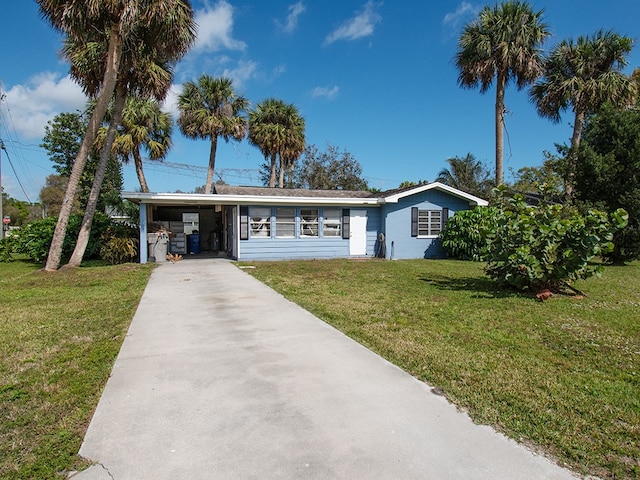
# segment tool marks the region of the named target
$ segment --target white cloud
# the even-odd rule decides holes
[[[286,33],[292,33],[296,28],[298,23],[298,19],[300,15],[306,11],[306,7],[302,1],[300,1],[288,7],[289,14],[288,15],[285,23],[276,22],[278,26],[282,27],[283,31]]]
[[[26,139],[41,139],[44,134],[44,126],[56,115],[63,112],[84,111],[87,99],[82,90],[69,76],[62,77],[58,74],[50,72],[44,72],[29,79],[26,84],[13,86],[5,92],[6,97],[4,107],[9,109],[10,118],[17,133]]]
[[[182,84],[173,84],[170,88],[168,92],[162,105],[162,110],[168,112],[172,115],[174,121],[176,121],[179,115],[178,104],[178,98],[183,89]]]
[[[454,30],[458,30],[462,23],[467,21],[476,16],[480,11],[480,7],[472,4],[466,1],[460,3],[455,11],[446,14],[443,20],[443,25]]]
[[[312,97],[315,98],[320,97],[324,97],[331,100],[335,98],[339,92],[339,86],[334,86],[330,88],[328,87],[317,87],[312,90]]]
[[[258,63],[253,61],[246,61],[242,60],[234,67],[225,69],[223,72],[223,76],[230,78],[233,80],[234,89],[238,92],[246,81],[253,77],[258,68]]]
[[[225,49],[230,50],[238,50],[243,51],[246,47],[246,43],[233,38],[232,34],[233,26],[233,6],[224,0],[220,0],[213,8],[208,5],[203,9],[195,11],[195,20],[198,26],[197,33],[197,38],[194,47],[194,51],[217,51]]]
[[[324,43],[327,45],[339,40],[354,40],[372,35],[377,24],[381,22],[382,18],[376,10],[381,4],[369,0],[365,5],[362,11],[358,13],[352,18],[345,22],[327,36]]]

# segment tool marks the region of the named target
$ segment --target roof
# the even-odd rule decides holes
[[[467,201],[472,205],[487,206],[487,201],[438,182],[380,192],[339,190],[318,190],[219,185],[215,185],[215,192],[211,194],[159,193],[123,192],[123,198],[137,203],[148,203],[160,205],[211,205],[215,204],[230,205],[286,205],[353,206],[377,206],[389,203],[396,203],[403,198],[433,189],[442,191]]]
[[[216,185],[214,187],[216,194],[225,195],[244,195],[259,196],[282,197],[294,197],[298,198],[302,197],[321,198],[370,198],[377,197],[378,194],[368,191],[334,190],[321,190],[299,189],[261,187]]]

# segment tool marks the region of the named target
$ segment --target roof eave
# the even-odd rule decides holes
[[[381,202],[380,198],[353,198],[307,197],[271,196],[255,195],[197,194],[159,193],[123,192],[122,197],[138,204],[175,205],[287,205],[309,205],[332,206],[352,205],[357,206],[378,206]]]

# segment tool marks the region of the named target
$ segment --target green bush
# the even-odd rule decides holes
[[[557,290],[574,280],[587,278],[600,272],[598,268],[589,266],[589,261],[595,257],[603,255],[613,250],[613,230],[624,227],[629,219],[627,213],[621,209],[612,213],[611,218],[604,212],[593,209],[582,214],[575,208],[562,205],[541,204],[535,207],[528,207],[519,194],[509,199],[502,198],[498,213],[495,218],[495,226],[488,235],[488,262],[485,273],[500,283],[522,289],[537,291],[545,289]]]
[[[54,232],[57,218],[49,217],[28,224],[20,229],[12,232],[11,240],[7,249],[11,252],[25,255],[34,262],[43,263],[47,257]],[[85,259],[95,259],[100,258],[100,251],[103,242],[102,238],[106,231],[110,229],[115,232],[120,232],[120,236],[130,236],[131,227],[118,225],[106,215],[101,213],[96,213],[93,220],[90,236],[84,256]],[[73,251],[83,217],[79,215],[72,215],[69,220],[66,236],[63,243],[62,256],[67,259]]]
[[[102,236],[102,243],[100,249],[100,257],[104,260],[112,264],[117,264],[130,262],[135,260],[138,254],[138,247],[139,241],[137,237],[138,233],[137,229],[127,226],[129,225],[113,223]]]
[[[448,220],[445,228],[441,233],[440,237],[442,241],[442,245],[449,257],[456,259],[465,260],[482,261],[486,260],[488,251],[487,233],[494,224],[498,209],[494,207],[477,207],[470,210],[465,210],[457,212],[453,217]]]

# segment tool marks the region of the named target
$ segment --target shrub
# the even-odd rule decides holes
[[[441,233],[440,237],[442,241],[442,245],[449,257],[456,259],[465,260],[482,261],[486,260],[488,251],[487,236],[488,231],[494,223],[498,210],[494,207],[477,207],[470,210],[465,210],[457,212],[453,217],[448,220],[445,228]]]
[[[51,216],[31,223],[12,233],[12,238],[9,251],[25,255],[34,262],[41,263],[46,260],[57,220]],[[89,259],[100,258],[100,251],[102,243],[102,235],[110,228],[131,228],[129,227],[118,227],[107,215],[96,213],[93,220],[90,236],[85,253],[84,258]],[[69,220],[66,236],[63,243],[62,256],[67,259],[73,251],[83,217],[79,215],[72,215]]]
[[[124,263],[133,261],[137,257],[139,240],[137,238],[137,229],[124,224],[113,223],[104,233],[101,238],[100,257],[104,260],[112,264]]]
[[[510,199],[501,199],[501,205],[495,219],[495,226],[488,236],[488,263],[486,269],[487,274],[498,282],[518,288],[539,291],[547,288],[556,290],[579,278],[586,278],[599,273],[599,268],[589,266],[588,262],[593,258],[612,251],[613,230],[626,226],[628,215],[624,210],[618,210],[609,217],[605,212],[593,209],[581,214],[572,206],[541,204],[535,207],[528,207],[519,194]]]

